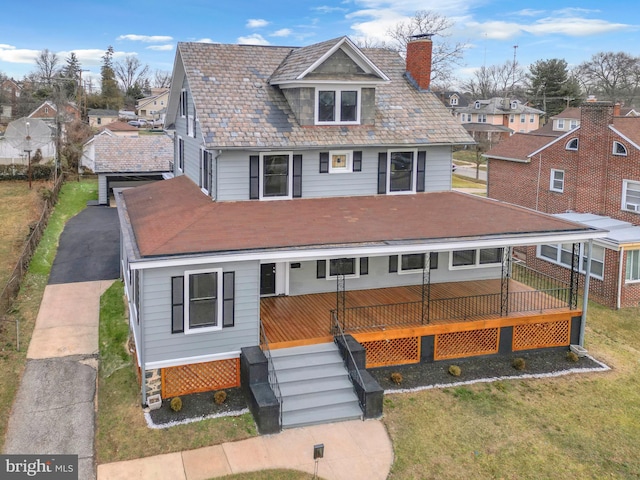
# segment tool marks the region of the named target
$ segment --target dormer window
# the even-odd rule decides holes
[[[567,142],[565,149],[566,147],[566,150],[570,150],[577,151],[578,149],[578,138],[574,138]]]
[[[622,156],[627,156],[627,150],[625,146],[621,143],[617,141],[614,141],[613,144],[613,152],[611,152],[615,155]]]
[[[316,124],[358,124],[360,119],[359,98],[359,90],[325,89],[317,89],[316,116]]]
[[[479,101],[476,101],[474,105],[475,110],[476,109],[479,109],[481,105]]]
[[[517,103],[516,101],[512,101],[511,104],[511,109],[513,110],[517,109],[518,104]]]
[[[564,130],[565,127],[565,123],[564,119],[558,119],[557,122],[557,128],[560,130]]]
[[[453,95],[450,99],[450,105],[454,106],[457,105],[458,105],[458,98],[454,96]]]

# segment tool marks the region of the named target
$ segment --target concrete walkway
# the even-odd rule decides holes
[[[27,354],[27,363],[8,424],[4,453],[11,454],[75,454],[79,456],[79,480],[95,479],[94,456],[95,412],[97,368],[99,311],[100,297],[113,281],[94,281],[90,282],[50,285],[46,287]]]
[[[126,480],[130,479],[151,480],[203,480],[231,474],[269,469],[293,469],[313,473],[315,465],[313,458],[313,447],[317,444],[324,444],[324,458],[318,462],[318,475],[325,480],[387,479],[393,460],[393,449],[387,432],[381,421],[376,420],[358,421],[352,421],[286,430],[276,435],[254,437],[246,440],[188,451],[102,465],[98,465],[98,480]]]

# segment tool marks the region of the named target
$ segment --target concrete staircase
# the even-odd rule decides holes
[[[308,346],[272,350],[271,355],[282,396],[282,428],[288,428],[362,418],[362,411],[337,346],[333,342]]]

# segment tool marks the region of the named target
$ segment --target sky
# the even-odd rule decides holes
[[[640,57],[640,9],[635,0],[538,0],[527,5],[523,2],[499,0],[318,0],[303,1],[283,0],[274,2],[237,0],[229,1],[191,0],[172,1],[160,0],[79,0],[5,2],[0,19],[0,72],[18,79],[35,70],[34,57],[45,48],[57,54],[62,62],[74,51],[86,72],[82,76],[98,79],[102,56],[109,45],[114,47],[116,61],[128,55],[135,55],[152,70],[172,71],[177,42],[191,41],[272,45],[302,46],[345,35],[353,39],[385,40],[389,28],[413,15],[417,10],[429,10],[445,16],[454,23],[447,41],[462,42],[467,46],[462,65],[455,69],[455,77],[466,79],[479,67],[502,64],[515,56],[519,64],[526,67],[538,60],[564,58],[571,67],[585,61],[600,51],[621,51]]]

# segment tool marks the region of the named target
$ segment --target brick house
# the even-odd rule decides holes
[[[607,238],[596,243],[591,272],[592,278],[591,293],[594,299],[614,308],[640,305],[640,117],[621,115],[620,106],[597,102],[587,102],[580,109],[580,120],[574,124],[574,128],[559,136],[555,134],[516,134],[484,155],[489,161],[488,192],[489,197],[551,214],[569,214],[567,218],[606,225],[610,232]],[[563,260],[563,250],[567,255],[568,248],[561,245],[532,247],[525,252],[528,265],[551,274],[567,275],[568,262]],[[570,214],[592,214],[588,218]]]

